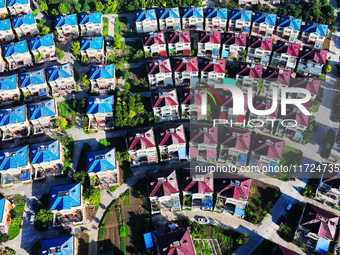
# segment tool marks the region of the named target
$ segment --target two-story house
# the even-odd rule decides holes
[[[206,120],[207,118],[207,95],[206,91],[202,90],[186,88],[182,88],[181,103],[181,108],[182,118],[187,119],[185,118],[189,118],[193,120]]]
[[[250,29],[252,20],[252,12],[250,11],[245,10],[241,9],[232,9],[230,13],[229,25],[228,30],[230,32],[238,32],[242,33],[249,34]]]
[[[157,122],[169,121],[176,120],[179,118],[179,106],[177,94],[176,89],[171,89],[167,90],[153,91],[151,93],[151,100],[156,123]]]
[[[63,167],[64,161],[63,148],[59,140],[52,140],[54,141],[45,142],[31,145],[30,154],[30,158],[31,164],[35,171],[34,178],[35,180],[44,179],[53,176],[59,175],[63,173]]]
[[[193,123],[195,124],[191,124],[190,130],[189,153],[189,158],[191,159],[203,161],[208,161],[210,160],[215,161],[217,157],[218,135],[218,126],[214,126],[211,124]]]
[[[104,94],[108,93],[109,91],[113,91],[115,88],[115,73],[114,64],[110,64],[108,65],[91,65],[90,68],[90,73],[89,80],[91,84],[91,88],[95,93]]]
[[[212,30],[215,31],[226,31],[227,27],[228,14],[228,10],[225,8],[207,8],[205,22],[205,30],[208,31]]]
[[[234,60],[246,55],[247,41],[247,36],[246,34],[238,33],[230,33],[226,32],[228,33],[223,33],[222,40],[222,57],[227,58],[231,60]]]
[[[55,122],[57,120],[58,116],[57,105],[54,98],[49,100],[41,101],[42,102],[33,103],[28,105],[29,111],[29,119],[32,125],[33,129],[33,133],[34,135],[38,134],[42,134],[49,130],[53,131],[58,129]]]
[[[20,95],[20,91],[18,87],[18,78],[17,74],[13,74],[15,75],[0,77],[0,100],[5,102],[6,101],[11,101],[15,99],[18,99]]]
[[[0,201],[0,234],[2,234],[3,235],[8,233],[8,231],[10,224],[11,218],[10,220],[12,206],[11,202],[7,199],[5,198],[1,198]]]
[[[282,155],[285,143],[285,141],[283,140],[272,137],[262,134],[256,134],[256,135],[252,149],[249,165],[254,166],[259,166],[260,168],[265,167],[270,171],[275,171],[275,167],[279,165]],[[274,170],[270,170],[271,168]]]
[[[245,8],[248,8],[252,6],[253,5],[259,4],[259,2],[266,2],[262,0],[239,0],[238,3],[241,6]]]
[[[25,36],[38,35],[39,33],[39,31],[33,15],[32,13],[24,15],[19,14],[19,15],[12,18],[12,25],[14,29],[16,34],[20,37]]]
[[[7,3],[7,7],[11,15],[25,14],[33,12],[32,11],[30,5],[30,1],[28,0],[8,0]]]
[[[318,95],[319,90],[321,86],[321,79],[316,79],[311,77],[305,76],[301,74],[297,73],[290,86],[294,88],[300,88],[307,89],[311,94],[311,101],[314,101]],[[290,93],[289,96],[291,98],[303,98],[306,96],[302,93]]]
[[[321,49],[324,41],[327,35],[328,29],[328,25],[323,24],[315,23],[311,21],[306,21],[302,35],[302,39],[301,37],[302,42],[309,44],[316,48]]]
[[[189,56],[191,55],[190,32],[189,30],[185,30],[183,31],[173,31],[167,32],[167,40],[168,46],[169,56],[176,56],[180,55],[185,56]]]
[[[284,16],[280,16],[277,27],[277,36],[281,37],[282,38],[291,42],[296,42],[296,41],[298,38],[300,32],[302,21],[301,19],[297,19],[291,16],[289,17]]]
[[[77,19],[77,14],[72,14],[68,15],[64,14],[60,16],[56,16],[55,25],[56,30],[58,34],[58,41],[66,41],[69,39],[76,39],[78,38],[80,34]]]
[[[89,130],[97,131],[102,130],[112,130],[114,127],[113,109],[114,101],[114,97],[112,96],[106,96],[102,97],[88,97],[87,113],[86,113],[89,119]]]
[[[198,45],[198,51],[197,56],[203,57],[202,56],[218,58],[220,56],[221,40],[221,33],[219,32],[207,31],[209,32],[199,32]]]
[[[160,32],[156,33],[152,32],[148,34],[144,34],[142,38],[143,40],[143,48],[145,53],[149,53],[152,57],[166,57],[167,55],[166,45],[164,33]]]
[[[16,138],[20,138],[29,136],[29,129],[30,125],[28,121],[27,114],[27,109],[26,105],[21,105],[23,106],[18,106],[10,108],[0,109],[0,129],[2,132],[2,140],[4,141],[11,140]]]
[[[177,231],[166,234],[167,235],[158,236],[156,240],[157,247],[158,253],[159,255],[180,254],[190,255],[194,255],[196,254],[193,243],[191,239],[189,230],[179,230],[181,231]]]
[[[243,218],[248,201],[250,192],[251,184],[251,179],[247,178],[237,175],[229,173],[225,173],[222,179],[219,179],[219,183],[217,193],[217,197],[215,206],[215,210],[217,210],[224,213],[228,213],[235,216]]]
[[[58,59],[56,52],[56,48],[51,34],[48,34],[44,36],[38,36],[34,38],[29,39],[30,48],[35,60],[35,63],[40,63],[53,61]]]
[[[29,161],[28,150],[28,144],[26,146],[3,150],[0,151],[0,163],[1,185],[3,187],[8,187],[13,185],[17,183],[26,183],[32,181],[32,169],[31,165]]]
[[[160,156],[160,161],[175,160],[182,160],[187,158],[186,141],[185,132],[183,124],[177,124],[175,125],[157,127],[156,133],[157,135],[158,145]]]
[[[149,61],[146,63],[148,79],[150,88],[152,90],[160,88],[164,88],[173,87],[173,80],[171,64],[169,59],[161,59],[163,60]]]
[[[195,172],[195,169],[183,169],[182,191],[183,193],[183,209],[202,210],[213,210],[213,197],[214,187],[213,178],[213,174],[210,170],[206,173]]]
[[[283,41],[278,40],[274,47],[272,59],[271,64],[280,67],[285,68],[283,69],[293,70],[296,68],[299,55],[300,44],[290,44]]]
[[[29,101],[40,98],[45,98],[49,96],[49,89],[46,80],[44,69],[40,70],[22,73],[19,74],[19,86],[22,93],[25,101]]]
[[[340,174],[338,173],[330,173],[324,172],[319,185],[317,189],[315,199],[325,203],[333,207],[339,205],[340,189]],[[330,170],[330,167],[334,167],[332,168],[335,169],[335,165],[330,164],[328,169],[325,170]]]
[[[158,22],[155,10],[153,9],[147,10],[144,8],[141,10],[135,11],[135,21],[137,33],[147,33],[154,32],[158,31]]]
[[[219,120],[227,120],[234,123],[238,122],[242,123],[244,119],[245,121],[246,116],[244,115],[234,115],[233,112],[233,96],[230,90],[218,90],[219,95],[221,99],[222,104],[221,105]],[[244,94],[244,108],[246,112],[248,110],[248,106],[247,102],[248,96],[247,94]]]
[[[182,12],[182,28],[184,29],[203,30],[204,26],[203,27],[204,20],[204,16],[203,7],[196,7],[193,6],[189,7],[183,7]]]
[[[192,80],[197,80],[199,76],[198,69],[198,62],[197,57],[192,57],[194,58],[175,58],[173,64],[174,62],[174,66],[173,70],[174,70],[175,85],[181,85],[190,84]]]
[[[11,24],[10,19],[3,19],[5,20],[0,20],[0,41],[10,41],[14,40],[15,37],[13,32]]]
[[[340,159],[340,129],[339,127],[336,138],[335,139],[334,144],[332,148],[329,156],[328,159],[337,163],[339,163]]]
[[[249,40],[249,43],[247,55],[247,61],[249,61],[261,64],[266,66],[269,64],[273,47],[274,42],[274,38],[259,37],[255,36],[251,36]]]
[[[9,44],[3,46],[3,54],[6,61],[8,63],[9,71],[12,71],[20,68],[29,66],[33,66],[32,58],[30,53],[29,53],[27,45],[26,40],[24,40],[17,42],[13,42]]]
[[[47,81],[51,89],[52,97],[57,96],[62,94],[66,92],[67,93],[71,93],[75,91],[76,91],[76,84],[74,79],[72,67],[71,67],[70,63],[69,63],[59,66],[53,66],[49,68],[46,69],[47,77]]]
[[[80,41],[80,53],[82,58],[82,62],[91,63],[104,64],[105,53],[104,52],[104,42],[103,37],[82,37]]]
[[[271,14],[260,12],[256,12],[255,15],[252,27],[252,34],[258,34],[264,36],[269,37],[273,36],[276,25],[277,14]]]
[[[258,90],[258,83],[262,76],[263,65],[252,64],[244,62],[239,62],[239,63],[236,75],[236,83],[238,83],[241,87],[243,92],[247,92],[249,87],[252,87],[253,94],[257,94]]]
[[[91,179],[98,179],[101,185],[108,186],[115,186],[119,185],[119,172],[118,163],[116,159],[116,148],[108,148],[110,149],[101,150],[87,153],[87,170],[91,183],[97,183]]]
[[[176,170],[169,170],[167,171],[163,171],[156,173],[147,174],[147,187],[148,195],[150,202],[151,210],[151,214],[160,213],[164,211],[168,211],[181,210],[178,181],[177,182]]]
[[[252,132],[251,131],[239,128],[235,128],[231,127],[223,126],[223,131],[221,137],[220,152],[218,161],[221,162],[230,163],[234,165],[246,165],[247,163],[248,156],[250,149]]]
[[[224,59],[218,59],[214,58],[214,59],[205,58],[202,60],[201,67],[201,79],[206,79],[210,81],[222,80],[225,76],[226,66],[226,60]]]
[[[180,17],[179,8],[178,7],[174,7],[172,8],[161,8],[157,11],[159,11],[159,27],[161,31],[170,30],[180,30],[181,28],[181,21]]]
[[[8,10],[6,4],[7,6],[6,0],[1,0],[0,3],[0,17],[6,17],[8,13]]]
[[[151,128],[147,128],[143,129],[139,129],[138,131],[126,131],[126,137],[127,149],[131,157],[131,166],[138,166],[145,163],[150,164],[158,162],[157,153],[157,149],[155,141],[153,129]]]
[[[66,236],[49,239],[43,240],[41,242],[41,254],[56,254],[60,253],[61,254],[74,255],[78,254],[78,240],[75,236],[69,235],[70,236]]]
[[[289,87],[290,82],[291,78],[291,71],[287,70],[270,67],[267,67],[267,69],[264,74],[263,79],[263,85],[259,92],[259,95],[271,98],[273,97],[273,88],[276,88],[279,94],[276,95],[278,95],[278,99],[280,99],[281,93],[281,88],[285,88]]]
[[[83,196],[83,188],[81,183],[71,183],[73,184],[68,184],[57,186],[51,187],[50,192],[50,211],[54,214],[53,221],[53,226],[56,227],[61,226],[65,227],[71,224],[78,224],[83,222],[84,203]]]
[[[303,46],[303,48],[299,55],[299,60],[297,68],[297,71],[300,72],[319,76],[321,75],[324,64],[326,64],[327,56],[327,51],[323,50],[314,49],[307,46]]]
[[[101,12],[92,13],[88,12],[86,13],[82,13],[80,16],[79,24],[81,36],[101,36],[102,34],[103,27],[102,16]]]

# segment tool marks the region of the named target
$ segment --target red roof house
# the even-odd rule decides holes
[[[181,231],[172,232],[168,234],[162,236],[158,236],[156,240],[159,255],[195,255],[195,253],[191,238],[188,230],[179,230]]]

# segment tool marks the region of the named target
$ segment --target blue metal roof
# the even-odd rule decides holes
[[[48,34],[44,36],[38,36],[34,38],[29,39],[29,42],[31,50],[35,50],[40,48],[41,47],[46,47],[53,46],[54,44],[51,34]]]
[[[49,99],[51,100],[48,100],[36,103],[30,104],[28,105],[29,109],[29,119],[32,120],[38,119],[41,117],[46,117],[51,116],[56,114],[56,109],[55,100],[53,99]]]
[[[6,19],[4,20],[0,20],[0,31],[5,31],[10,30],[10,19]]]
[[[4,126],[4,125],[20,123],[25,121],[27,116],[26,115],[26,105],[21,105],[23,106],[19,106],[5,109],[0,109],[0,126]]]
[[[13,74],[15,75],[0,77],[0,91],[3,90],[12,90],[17,88],[17,81],[18,77],[17,74]]]
[[[105,113],[112,112],[113,110],[113,96],[109,96],[104,98],[93,97],[89,97],[88,100],[87,110],[87,114]]]
[[[88,152],[87,155],[87,169],[88,173],[92,173],[91,172],[95,173],[103,171],[113,170],[116,169],[116,159],[115,148],[111,148],[113,149],[109,149],[92,152]]]
[[[37,164],[45,162],[50,162],[54,160],[58,160],[60,157],[60,142],[59,140],[55,140],[53,141],[36,144],[32,144],[31,147],[31,164]]]
[[[266,24],[275,26],[276,22],[277,15],[275,14],[270,14],[261,12],[257,12],[255,13],[254,22],[257,23],[266,23]]]
[[[44,69],[41,69],[41,70],[24,73],[19,74],[19,85],[21,89],[30,85],[36,85],[45,83],[45,76]]]
[[[79,183],[72,183],[74,184],[69,184],[51,187],[50,198],[50,210],[68,210],[72,208],[73,207],[82,205],[81,204],[81,184]]]
[[[227,16],[228,11],[227,8],[223,8],[219,9],[215,8],[207,8],[207,14],[206,18],[213,18],[217,17],[221,19],[227,19],[228,14]]]
[[[29,52],[28,51],[26,40],[23,40],[15,43],[11,43],[7,45],[4,45],[3,48],[4,56],[7,57],[12,56],[12,55],[17,53],[18,54]]]
[[[65,15],[65,14],[60,16],[56,16],[56,22],[55,20],[56,26],[54,27],[62,27],[64,25],[68,25],[72,26],[73,25],[77,25],[77,14]]]
[[[159,9],[159,16],[160,18],[158,19],[165,19],[170,17],[171,18],[180,18],[179,9],[178,7],[173,7],[175,8],[163,8]]]
[[[152,248],[154,246],[153,241],[152,235],[151,232],[147,232],[149,233],[146,233],[142,236],[144,236],[144,240],[146,249]]]
[[[144,20],[154,20],[158,19],[156,17],[156,13],[154,9],[146,10],[145,9],[141,10],[135,11],[135,18],[136,22],[140,22]]]
[[[315,23],[311,21],[306,21],[304,29],[304,32],[313,33],[317,33],[318,35],[325,36],[327,35],[328,25],[320,24]]]
[[[315,250],[323,254],[324,253],[328,252],[330,243],[330,241],[322,238],[320,238],[317,242],[317,244]]]
[[[233,20],[239,20],[239,19],[249,22],[251,22],[252,12],[250,11],[243,11],[236,9],[232,9],[230,15],[230,19]]]
[[[243,216],[245,212],[246,211],[238,208],[235,208],[235,213],[236,215]]]
[[[100,24],[101,22],[101,15],[103,15],[99,12],[95,13],[91,13],[90,12],[86,13],[82,13],[80,17],[80,21],[79,24],[88,24],[86,23]]]
[[[5,0],[0,0],[0,8],[5,8]]]
[[[28,4],[28,1],[30,0],[9,0],[8,5],[8,7],[12,6],[16,4]]]
[[[52,81],[56,80],[60,78],[65,78],[72,77],[72,72],[70,64],[65,64],[61,66],[54,66],[46,69],[47,73],[47,77],[48,81]]]
[[[41,255],[46,255],[50,254],[57,255],[73,255],[74,253],[74,237],[72,236],[66,236],[64,237],[60,237],[51,239],[43,240],[41,242]]]
[[[183,18],[195,17],[199,18],[203,18],[204,14],[203,13],[203,8],[201,7],[183,7],[182,11],[183,15]]]
[[[103,48],[103,37],[85,37],[81,38],[80,47],[81,47],[80,50],[93,49],[98,50]]]
[[[290,27],[295,30],[300,30],[302,22],[302,20],[300,19],[296,19],[293,17],[292,16],[288,17],[284,16],[281,16],[278,23],[278,27]]]
[[[6,199],[5,198],[1,198],[0,201],[0,219],[2,219],[4,214],[5,205]]]
[[[114,78],[114,64],[109,64],[111,65],[96,65],[98,66],[91,65],[90,68],[90,81],[91,79],[95,79],[104,78],[102,79]]]
[[[14,28],[17,28],[23,25],[30,25],[35,23],[34,17],[32,13],[31,13],[29,14],[28,14],[20,16],[16,16],[12,18],[12,23]]]
[[[4,150],[0,151],[0,170],[16,169],[19,167],[26,166],[28,163],[28,145],[22,147]]]

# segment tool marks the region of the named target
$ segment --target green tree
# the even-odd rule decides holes
[[[87,12],[91,10],[91,8],[87,2],[85,2],[83,6],[82,12]]]
[[[56,9],[52,9],[51,14],[53,16],[58,16],[59,14],[59,13]]]
[[[35,61],[38,62],[42,59],[43,55],[39,52],[38,54],[33,57],[35,57]]]
[[[62,4],[59,4],[58,9],[60,14],[70,14],[69,10],[68,9],[64,3],[60,3]]]
[[[40,35],[46,35],[50,32],[50,28],[44,25],[41,29]]]
[[[331,65],[327,65],[325,69],[326,74],[327,73],[331,72]]]
[[[74,41],[73,43],[72,41],[71,51],[75,56],[79,56],[80,54],[80,42],[78,41]]]
[[[115,0],[111,1],[113,0],[108,0],[107,4],[105,6],[105,13],[112,13],[116,10],[117,6],[117,1]]]
[[[337,28],[334,26],[332,26],[328,29],[330,29],[331,34],[333,34],[337,32]]]
[[[98,0],[95,4],[95,8],[97,12],[102,12],[105,8],[105,6],[99,1]]]
[[[40,231],[45,231],[48,229],[49,225],[49,224],[53,219],[53,214],[51,211],[43,209],[40,209],[36,216],[35,224],[35,228]]]
[[[83,55],[82,58],[82,63],[86,63],[88,61],[88,57],[85,55]]]
[[[81,13],[82,4],[81,6],[81,4],[77,2],[74,7],[77,13]]]
[[[56,125],[60,127],[61,129],[65,129],[66,128],[68,123],[67,124],[67,119],[64,117],[60,117],[60,118],[56,120]]]
[[[48,6],[47,3],[43,2],[39,5],[40,11],[44,12],[42,11],[47,11],[48,10]]]
[[[129,80],[129,71],[128,70],[124,70],[123,73],[123,79],[127,80],[128,78]]]
[[[114,35],[114,39],[115,49],[120,50],[118,49],[122,49],[121,35],[116,33]]]

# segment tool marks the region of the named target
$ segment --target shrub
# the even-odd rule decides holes
[[[99,190],[95,189],[91,189],[87,191],[84,194],[84,200],[90,201],[89,202],[89,204],[92,205],[99,205],[100,201],[100,194]]]

